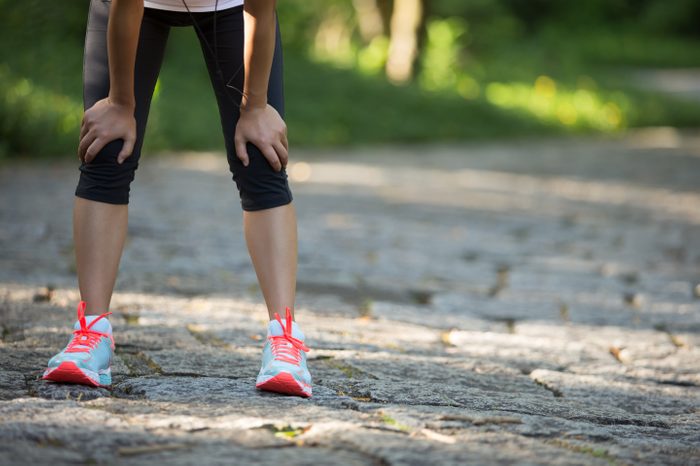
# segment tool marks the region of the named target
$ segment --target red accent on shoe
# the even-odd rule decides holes
[[[281,318],[277,312],[273,315],[283,329],[283,335],[269,336],[271,344],[271,350],[276,360],[287,362],[298,366],[301,361],[300,351],[308,352],[309,348],[305,346],[304,342],[292,336],[292,316],[290,308],[286,306],[286,325],[283,325]]]
[[[83,373],[73,361],[65,361],[42,377],[42,379],[55,382],[70,383],[85,385],[89,385],[97,387],[105,387],[92,379]]]
[[[311,386],[307,392],[304,389],[301,382],[297,381],[290,373],[282,372],[277,375],[261,383],[255,385],[257,389],[284,394],[306,397],[311,397]]]
[[[77,311],[78,320],[80,324],[80,328],[73,331],[74,336],[66,348],[65,352],[87,352],[98,344],[102,337],[110,338],[112,349],[114,349],[114,340],[112,335],[91,329],[95,323],[113,313],[109,312],[100,315],[88,325],[86,323],[85,313],[86,303],[81,301],[78,306]]]

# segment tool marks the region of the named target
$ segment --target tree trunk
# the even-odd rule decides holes
[[[386,68],[387,77],[392,81],[402,83],[410,80],[413,75],[414,64],[418,54],[419,34],[422,26],[424,9],[423,0],[394,0],[394,6],[390,26],[391,30],[389,52]]]
[[[361,37],[365,43],[371,42],[375,37],[385,35],[386,31],[385,24],[381,9],[378,0],[353,0],[353,5],[355,9]]]

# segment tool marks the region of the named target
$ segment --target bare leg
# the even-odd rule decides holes
[[[289,307],[293,313],[295,297],[297,261],[297,232],[295,207],[291,203],[286,205],[258,211],[244,211],[243,219],[245,236],[248,248],[267,307],[270,319],[277,311],[283,318],[285,307]]]
[[[128,206],[98,202],[76,197],[74,205],[73,222],[77,272],[81,297],[87,304],[86,314],[98,314],[107,312],[115,283],[120,260],[126,237],[128,220]]]

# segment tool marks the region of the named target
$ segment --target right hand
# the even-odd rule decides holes
[[[275,108],[268,104],[259,107],[241,106],[241,110],[235,133],[235,144],[237,156],[246,168],[249,164],[249,157],[246,147],[246,143],[250,142],[258,148],[273,169],[278,172],[285,168],[288,162],[288,151],[287,128],[285,122]]]
[[[121,138],[124,142],[123,147],[116,160],[120,165],[132,154],[136,138],[136,125],[133,106],[118,104],[112,101],[109,97],[98,101],[90,108],[84,114],[81,126],[78,154],[80,159],[83,163],[90,163],[107,144]]]

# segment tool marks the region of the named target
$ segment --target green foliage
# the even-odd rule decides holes
[[[3,58],[0,69],[0,154],[39,154],[43,155],[72,154],[76,152],[79,125],[82,108],[80,101],[81,88],[82,48],[87,10],[85,2],[70,1],[61,4],[61,16],[41,0],[24,0],[20,2],[9,0],[0,0],[0,54]]]
[[[460,62],[460,54],[462,49],[460,45],[462,38],[467,36],[467,24],[459,18],[448,18],[430,21],[427,26],[427,38],[422,57],[422,72],[420,76],[421,83],[425,89],[432,90],[456,89],[459,79],[460,69],[464,66]]]
[[[52,91],[37,85],[28,79],[12,76],[6,66],[1,66],[0,71],[0,148],[0,156],[11,154],[24,154],[35,153],[38,147],[44,155],[57,155],[67,153],[74,153],[79,129],[82,107],[69,97]]]
[[[389,45],[388,37],[380,36],[366,42],[360,36],[352,0],[310,0],[277,3],[285,46],[287,114],[292,145],[313,146],[379,143],[407,143],[581,132],[610,132],[643,125],[700,126],[700,105],[633,88],[622,67],[700,67],[700,3],[693,0],[591,0],[574,4],[557,0],[427,0],[425,28],[414,82],[400,86],[392,85],[382,76]],[[74,154],[81,111],[82,53],[88,1],[62,1],[59,14],[43,0],[0,0],[0,139],[0,154]],[[218,114],[199,46],[191,29],[174,28],[152,108],[145,142],[147,150],[221,149],[223,145]]]
[[[700,3],[695,0],[675,0],[671,2],[664,2],[658,1],[648,2],[640,17],[643,29],[651,31],[658,34],[665,34],[700,37],[700,26],[697,19],[700,18]]]
[[[526,116],[501,110],[481,100],[467,101],[456,97],[450,92],[426,92],[416,84],[405,86],[395,86],[377,78],[363,76],[289,56],[287,62],[287,92],[290,139],[300,145],[338,145],[376,143],[405,143],[468,139],[480,139],[504,136],[522,136],[535,132],[541,134],[550,130]]]
[[[277,8],[280,19],[286,49],[296,52],[306,51],[314,39],[315,34],[326,13],[334,9],[342,11],[347,16],[352,16],[352,7],[350,2],[346,0],[306,0],[302,1],[283,1],[277,2]]]

